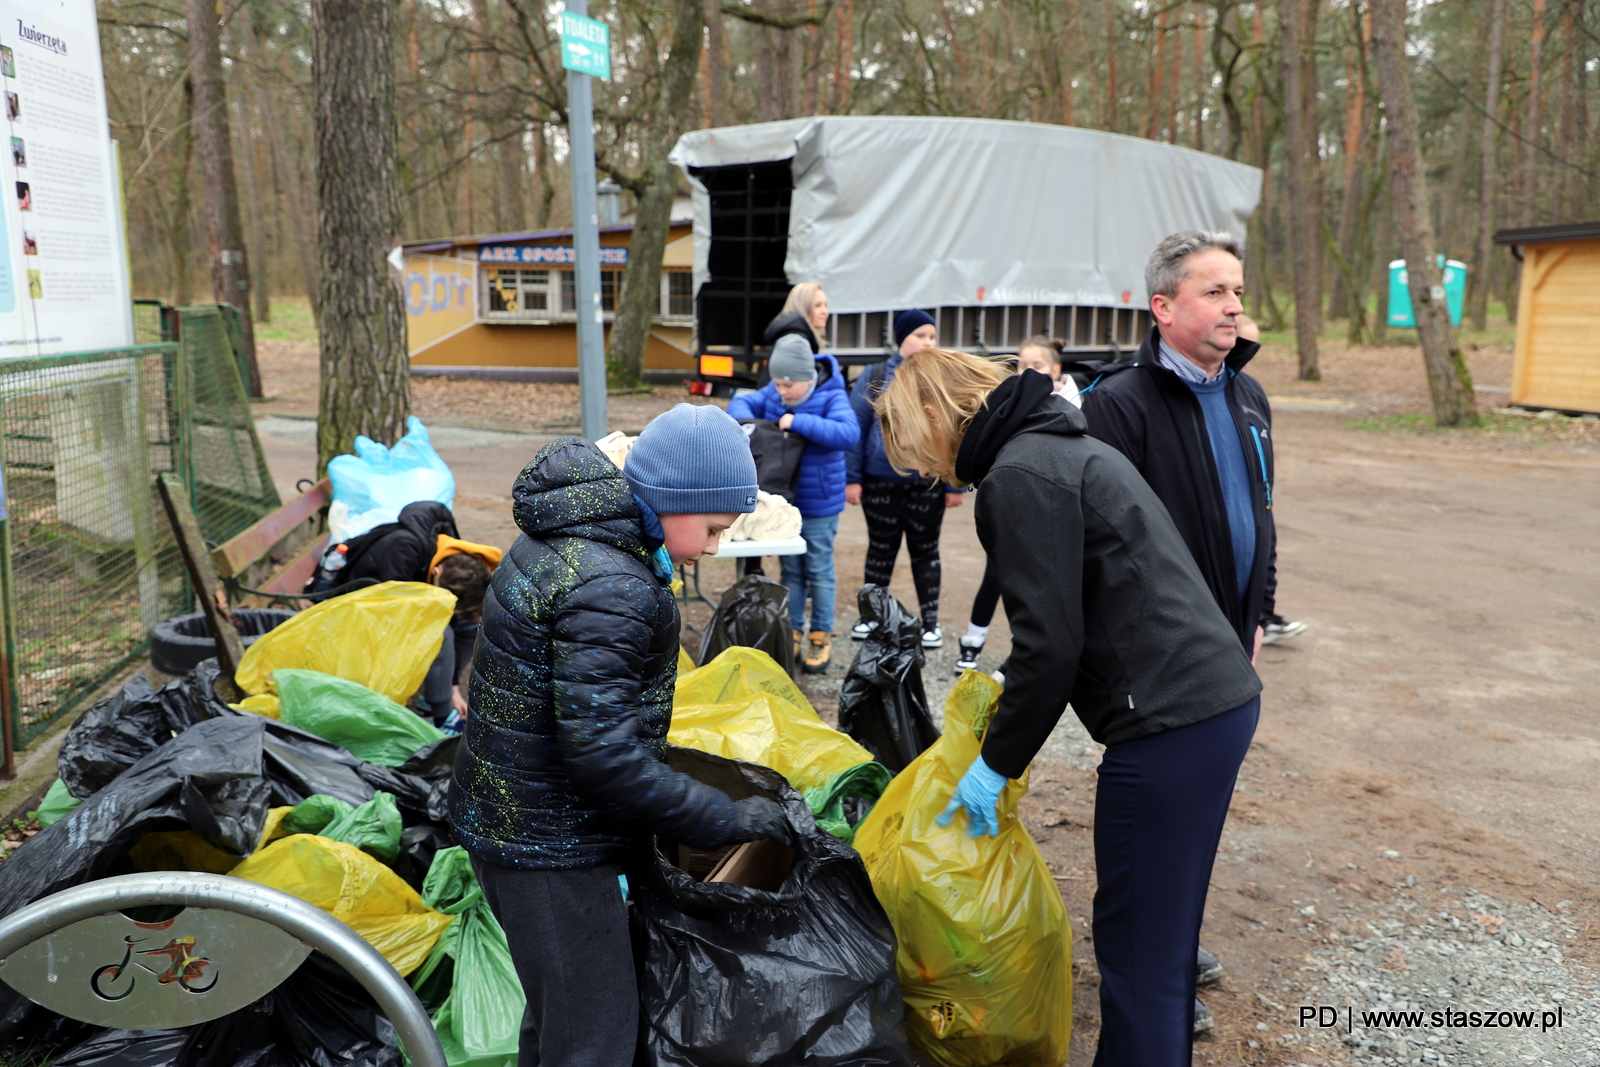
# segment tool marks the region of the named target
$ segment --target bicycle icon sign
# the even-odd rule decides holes
[[[20,993],[62,1015],[103,1026],[135,1030],[179,1028],[219,1017],[261,998],[292,974],[311,951],[309,944],[258,918],[218,909],[191,906],[172,918],[157,922],[142,922],[116,911],[73,922],[15,952],[0,965],[0,978]]]
[[[100,966],[91,974],[90,987],[94,994],[103,1000],[113,1002],[122,1000],[132,994],[137,978],[136,968],[155,976],[160,985],[174,985],[191,994],[204,994],[216,985],[219,976],[213,972],[208,983],[203,981],[206,968],[211,965],[211,960],[193,955],[196,939],[192,936],[171,939],[164,947],[136,950],[137,945],[145,943],[150,938],[124,935],[124,952],[121,961]],[[169,963],[165,970],[157,970],[135,956],[166,957]]]

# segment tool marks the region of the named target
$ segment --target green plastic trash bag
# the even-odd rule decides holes
[[[457,847],[437,852],[422,888],[425,906],[456,917],[411,980],[420,1000],[428,1007],[450,1067],[515,1067],[526,1000],[513,966],[503,930],[488,907],[464,849]]]
[[[373,799],[336,818],[320,831],[320,836],[350,844],[386,863],[391,863],[398,856],[403,825],[394,795],[380,791],[375,793]]]
[[[847,843],[853,843],[855,833],[852,815],[859,824],[893,778],[886,766],[871,760],[834,775],[825,785],[805,790],[804,795],[820,828]],[[856,805],[854,811],[847,808],[846,801],[853,798],[865,801],[866,805]]]
[[[82,803],[82,799],[72,796],[62,779],[58,778],[50,787],[37,810],[37,818],[41,826],[47,827],[62,819]]]
[[[312,834],[349,844],[385,863],[391,863],[398,855],[403,827],[395,796],[379,790],[371,800],[357,807],[337,798],[320,794],[312,796],[293,808],[272,810],[263,834],[262,847],[280,838],[297,834]]]
[[[301,833],[321,834],[323,829],[339,817],[354,811],[355,807],[346,801],[325,794],[314,794],[298,805],[291,808],[283,815],[274,838]]]
[[[398,767],[419,749],[446,736],[441,731],[405,707],[356,682],[315,671],[287,667],[272,672],[279,699],[280,719],[350,751],[361,760],[390,767]]]

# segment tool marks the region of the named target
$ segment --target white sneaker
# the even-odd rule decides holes
[[[925,630],[922,635],[921,643],[924,648],[938,648],[942,646],[942,628],[936,626],[929,630]]]
[[[850,636],[854,639],[859,641],[863,640],[877,628],[877,622],[862,620],[853,627],[850,632]]]
[[[1286,620],[1282,616],[1274,614],[1268,617],[1263,627],[1263,645],[1269,645],[1277,642],[1294,638],[1304,633],[1308,629],[1307,624],[1303,622]]]
[[[976,669],[985,644],[985,639],[964,636],[958,639],[959,653],[955,666],[955,674],[959,675],[970,669]]]

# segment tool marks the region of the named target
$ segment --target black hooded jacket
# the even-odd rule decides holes
[[[769,323],[764,332],[763,338],[765,345],[772,346],[783,336],[790,334],[798,335],[808,342],[814,355],[820,352],[819,342],[812,328],[803,314],[797,311],[778,315]]]
[[[425,582],[429,581],[428,566],[437,550],[437,537],[441,534],[459,537],[452,511],[443,504],[435,501],[418,501],[405,506],[394,523],[384,524],[348,542],[347,565],[339,576],[339,586],[370,577],[378,582],[398,581]]]
[[[1199,568],[1202,577],[1246,649],[1253,650],[1256,628],[1275,610],[1276,538],[1271,506],[1274,471],[1270,408],[1263,388],[1243,369],[1260,348],[1256,342],[1240,339],[1224,363],[1229,377],[1224,394],[1244,449],[1256,516],[1255,554],[1250,581],[1242,600],[1239,595],[1227,512],[1202,410],[1192,390],[1174,373],[1159,364],[1159,332],[1153,328],[1132,362],[1089,364],[1100,377],[1082,398],[1090,435],[1113,446],[1133,463],[1166,507]]]
[[[1084,417],[1070,402],[1051,394],[1045,376],[1029,372],[1003,382],[968,428],[957,463],[956,477],[979,485],[975,519],[980,539],[996,572],[1013,636],[1004,692],[982,745],[987,765],[1007,777],[1020,777],[1070,703],[1094,740],[1109,746],[1207,719],[1247,703],[1262,690],[1257,674],[1209,592],[1166,509],[1124,455],[1087,435]]]
[[[621,862],[655,830],[699,847],[717,847],[731,838],[737,814],[728,796],[670,768],[664,761],[676,676],[680,617],[666,579],[651,562],[661,542],[658,523],[642,512],[620,470],[588,441],[566,437],[542,448],[513,485],[514,518],[522,532],[496,571],[488,595],[468,693],[469,713],[449,793],[455,834],[471,855],[501,866],[525,869],[578,869]]]

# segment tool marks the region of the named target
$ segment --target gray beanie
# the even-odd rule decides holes
[[[769,377],[789,381],[811,381],[817,377],[815,358],[807,341],[797,334],[785,334],[774,343],[768,365]]]
[[[719,408],[681,403],[652,420],[636,439],[623,471],[635,495],[659,515],[749,513],[757,506],[757,472],[746,435],[738,423]]]

